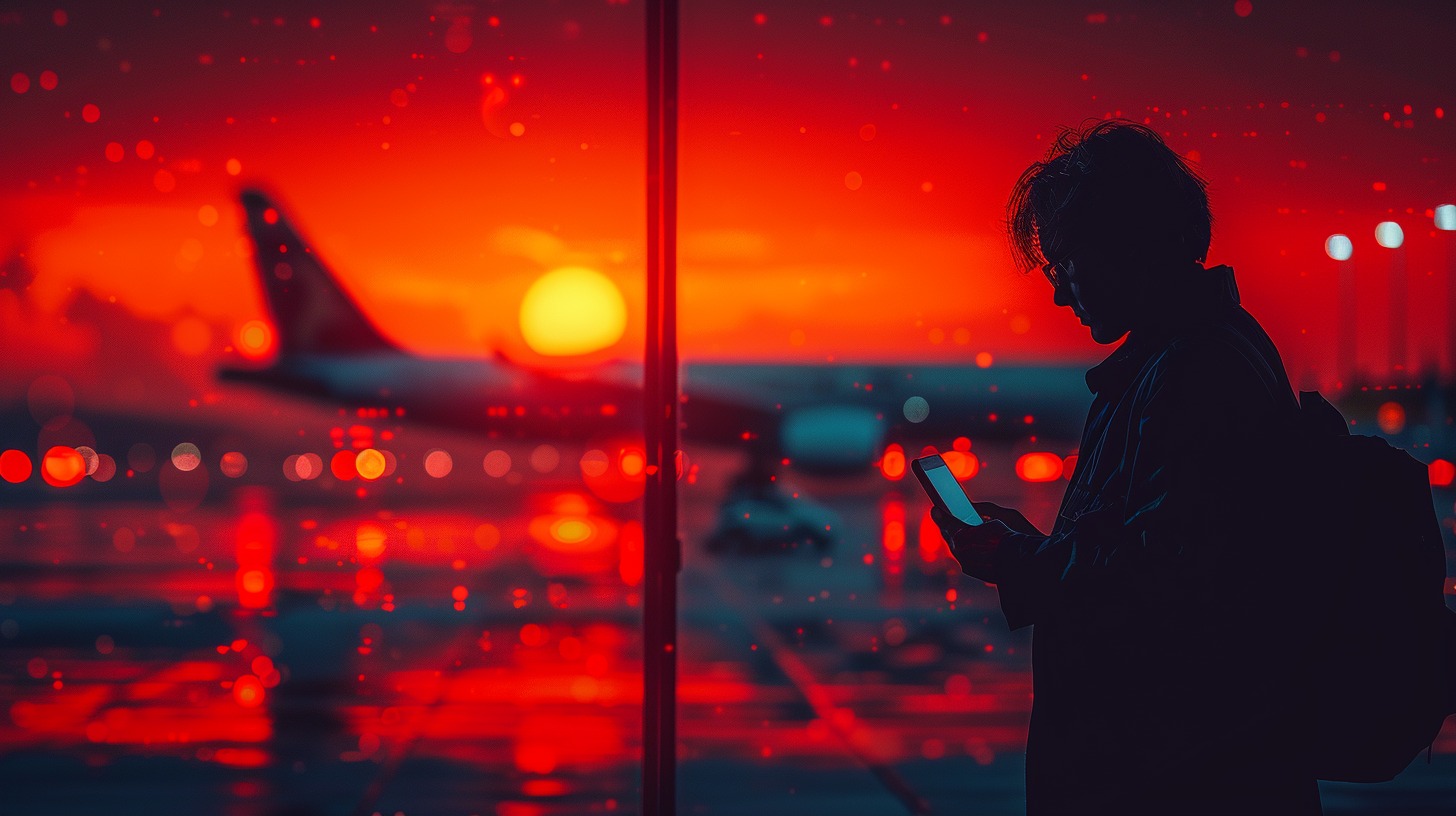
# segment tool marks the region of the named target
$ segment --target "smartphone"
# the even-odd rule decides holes
[[[911,468],[934,504],[966,524],[978,525],[983,523],[983,519],[977,512],[952,472],[940,455],[934,454],[912,460]]]

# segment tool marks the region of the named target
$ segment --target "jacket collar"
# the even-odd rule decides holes
[[[1088,389],[1094,393],[1126,385],[1153,353],[1163,348],[1175,333],[1199,319],[1216,315],[1230,306],[1239,306],[1240,298],[1232,267],[1221,265],[1216,267],[1204,268],[1174,279],[1164,298],[1166,305],[1144,325],[1132,330],[1114,352],[1085,373]]]

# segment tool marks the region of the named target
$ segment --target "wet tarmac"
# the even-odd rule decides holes
[[[583,450],[419,436],[398,442],[395,480],[232,478],[215,471],[204,499],[192,507],[147,498],[146,488],[10,494],[0,514],[0,813],[489,814],[504,816],[638,812],[640,800],[640,502],[584,476],[598,461]],[[680,810],[696,814],[1021,813],[1024,738],[1031,701],[1029,631],[1007,632],[992,588],[961,575],[933,530],[918,488],[873,471],[845,480],[785,474],[785,494],[833,514],[831,547],[710,554],[705,546],[740,458],[730,452],[690,452],[681,490],[685,561],[681,579],[679,720]],[[1456,813],[1456,725],[1448,724],[1431,757],[1386,785],[1322,785],[1327,813]],[[1017,449],[978,449],[980,472],[968,485],[975,496],[1022,508],[1035,522],[1048,523],[1065,482],[1026,483],[1013,476]],[[455,471],[426,477],[428,452],[450,448]],[[256,470],[281,467],[282,451],[254,456]],[[511,460],[497,476],[485,471],[496,449]],[[222,451],[202,451],[206,468]]]

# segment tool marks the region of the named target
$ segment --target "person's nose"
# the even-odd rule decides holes
[[[1054,288],[1054,303],[1059,306],[1068,307],[1074,305],[1069,286],[1062,284]]]

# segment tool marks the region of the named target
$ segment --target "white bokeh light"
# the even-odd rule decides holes
[[[1353,248],[1351,240],[1345,234],[1331,234],[1325,242],[1325,251],[1330,258],[1337,261],[1346,261],[1352,256]]]
[[[1456,205],[1450,204],[1444,204],[1436,207],[1434,213],[1434,222],[1436,229],[1444,231],[1456,231]]]
[[[1398,223],[1391,221],[1379,222],[1375,230],[1375,237],[1378,244],[1383,247],[1393,249],[1401,247],[1404,239],[1403,231]]]

